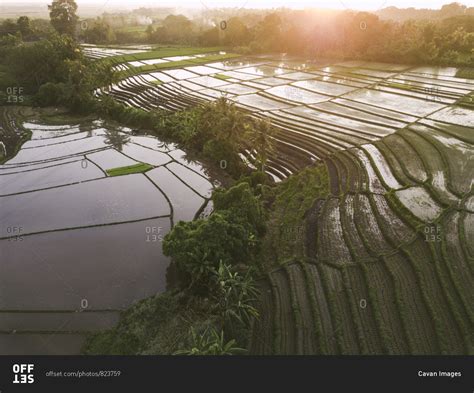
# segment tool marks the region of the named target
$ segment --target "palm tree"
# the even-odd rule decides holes
[[[245,134],[249,127],[248,117],[235,107],[235,105],[228,101],[226,97],[221,97],[211,104],[209,110],[204,111],[204,120],[207,128],[212,129],[213,136],[217,139],[229,143],[238,150],[244,140]]]
[[[275,130],[268,118],[263,120],[256,120],[251,128],[248,136],[251,146],[256,152],[256,158],[257,162],[260,166],[261,171],[264,172],[265,170],[265,166],[270,155],[274,152],[275,148]]]

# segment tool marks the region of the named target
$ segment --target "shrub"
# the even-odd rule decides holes
[[[236,265],[240,263],[248,264],[252,262],[254,254],[259,244],[259,237],[264,231],[264,214],[259,200],[247,183],[240,183],[226,191],[218,190],[213,195],[213,199],[215,211],[206,219],[201,219],[190,222],[179,222],[166,237],[163,243],[163,250],[166,255],[171,256],[177,272],[181,287],[190,289],[195,293],[207,296],[210,291],[212,277],[211,273],[218,268],[220,263],[231,265]]]
[[[202,219],[189,222],[179,222],[164,239],[163,248],[165,255],[171,256],[173,261],[176,265],[179,277],[183,287],[188,287],[201,294],[207,294],[209,289],[209,272],[218,265],[220,261],[231,264],[243,262],[250,258],[250,253],[253,243],[253,237],[245,224],[236,220],[230,212],[214,212],[208,219]]]
[[[49,82],[44,84],[39,88],[38,93],[34,97],[34,101],[37,105],[42,106],[48,106],[60,104],[64,96],[65,83],[55,83]]]
[[[265,223],[264,212],[259,199],[255,196],[253,191],[249,184],[245,182],[242,182],[226,190],[216,190],[212,197],[214,207],[217,211],[226,210],[231,212],[235,220],[241,220],[250,226],[251,230],[256,234],[263,235],[265,228]]]
[[[227,342],[225,340],[223,331],[218,332],[214,329],[211,328],[200,334],[196,333],[194,329],[192,329],[191,334],[190,347],[187,349],[183,349],[175,352],[174,355],[212,355],[216,356],[240,354],[245,353],[247,350],[237,347],[237,342],[233,339]]]
[[[205,143],[202,151],[203,155],[214,163],[222,168],[233,177],[237,177],[247,170],[238,153],[238,151],[229,141],[212,139]]]
[[[229,265],[220,262],[219,267],[212,270],[212,281],[211,298],[214,304],[213,311],[219,316],[222,328],[227,322],[231,327],[235,324],[245,327],[249,327],[252,320],[260,315],[254,305],[256,303],[259,292],[253,278],[251,269],[244,274],[238,272]]]

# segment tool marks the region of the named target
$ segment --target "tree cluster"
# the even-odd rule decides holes
[[[280,10],[262,15],[234,16],[221,21],[215,20],[212,27],[206,27],[199,21],[192,21],[182,15],[169,15],[159,27],[150,26],[147,31],[148,42],[156,44],[199,44],[205,46],[227,46],[244,53],[267,53],[272,52],[287,53],[314,58],[326,57],[360,59],[394,62],[423,63],[461,65],[474,65],[474,12],[467,8],[453,3],[442,8],[439,18],[396,21],[384,19],[373,13],[352,11],[334,11],[314,10],[310,11]]]

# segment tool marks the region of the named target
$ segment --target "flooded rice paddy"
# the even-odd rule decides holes
[[[341,277],[341,268],[359,269],[361,262],[369,266],[356,274],[371,275],[371,269],[388,269],[370,285],[394,280],[394,288],[404,288],[397,296],[391,289],[381,296],[391,305],[402,295],[401,307],[423,298],[437,299],[442,290],[438,283],[422,286],[423,296],[411,285],[409,269],[434,274],[428,261],[450,259],[456,243],[461,250],[454,260],[460,267],[471,256],[474,239],[473,186],[474,160],[474,111],[456,106],[457,101],[474,90],[474,80],[458,78],[454,68],[422,67],[356,61],[333,64],[267,56],[193,65],[179,69],[153,71],[125,78],[97,95],[108,94],[126,105],[146,109],[180,110],[224,96],[255,118],[268,118],[276,128],[276,151],[270,158],[266,169],[275,181],[281,181],[306,166],[317,163],[326,166],[330,179],[330,196],[319,204],[316,226],[308,237],[310,258],[316,260],[333,288],[342,288],[342,280],[353,280],[353,276]],[[185,152],[152,136],[134,135],[127,128],[110,126],[102,122],[52,125],[28,119],[17,124],[18,132],[31,132],[31,137],[11,159],[0,166],[0,245],[2,263],[0,267],[0,345],[8,353],[77,353],[86,333],[115,325],[120,310],[141,299],[165,290],[168,262],[161,252],[161,239],[178,220],[189,220],[212,209],[209,198],[216,183],[201,163],[188,160]],[[453,235],[441,232],[449,247],[440,254],[425,242],[425,228],[449,228],[460,223]],[[183,60],[192,61],[192,55],[133,61],[116,66],[126,69]],[[110,177],[109,170],[141,163],[154,167],[144,173]],[[448,332],[458,330],[443,298],[435,305],[441,314],[439,321]],[[458,286],[459,297],[467,306],[472,292],[466,289],[457,269],[452,271],[453,286]],[[419,353],[427,352],[431,341],[420,339]],[[343,284],[357,293],[359,278]],[[255,151],[245,151],[244,156],[251,166]],[[90,49],[93,56],[114,54]],[[318,301],[324,301],[324,290],[319,286]],[[351,307],[340,298],[341,309]],[[261,341],[257,326],[255,346]],[[420,337],[417,328],[408,333]],[[397,310],[389,318],[399,318]],[[348,337],[355,333],[343,330]]]
[[[162,254],[161,242],[172,226],[180,220],[191,220],[207,207],[214,183],[203,166],[198,162],[188,160],[184,152],[151,136],[133,136],[128,128],[112,126],[97,121],[80,124],[51,125],[41,121],[29,120],[15,124],[18,130],[31,130],[31,139],[22,145],[17,154],[0,166],[0,345],[2,354],[59,354],[78,353],[87,333],[111,327],[117,322],[119,312],[139,300],[164,291],[167,285],[166,272],[170,260]],[[143,163],[153,166],[148,172],[109,177],[107,170]]]

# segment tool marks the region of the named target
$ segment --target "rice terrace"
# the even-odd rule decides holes
[[[317,10],[230,8],[189,11],[185,16],[160,8],[109,12],[95,18],[80,16],[81,1],[54,0],[44,21],[26,16],[0,19],[0,309],[0,354],[95,354],[404,355],[473,355],[474,343],[474,9],[455,2],[437,10],[389,8],[368,12],[353,10]],[[72,26],[54,13],[55,5],[76,4]],[[145,26],[135,21],[146,14],[149,21]]]

